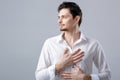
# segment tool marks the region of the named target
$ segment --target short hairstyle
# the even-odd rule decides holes
[[[73,17],[73,20],[76,16],[80,16],[80,19],[78,24],[80,27],[80,25],[82,21],[82,12],[79,6],[74,2],[63,2],[63,3],[59,5],[58,9],[58,13],[61,9],[66,8],[68,8]]]

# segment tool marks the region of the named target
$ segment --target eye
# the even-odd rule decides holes
[[[65,18],[64,14],[62,17],[63,18]]]
[[[63,15],[62,14],[62,18],[67,18],[67,16]]]
[[[60,19],[60,16],[58,16],[58,19]]]
[[[63,15],[59,16],[58,17],[59,20],[60,18],[63,19],[67,18],[67,16]]]

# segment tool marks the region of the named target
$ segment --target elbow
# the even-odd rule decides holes
[[[37,71],[35,72],[35,76],[36,80],[49,80],[49,77],[47,73],[45,73],[47,72],[43,70],[41,71]]]
[[[100,80],[111,80],[111,71],[107,71],[104,73],[99,74],[99,76]]]
[[[40,76],[38,72],[36,70],[35,74],[35,78],[36,80],[40,80]]]

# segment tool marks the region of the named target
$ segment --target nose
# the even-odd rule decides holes
[[[58,19],[58,23],[62,23],[62,19],[59,17]]]

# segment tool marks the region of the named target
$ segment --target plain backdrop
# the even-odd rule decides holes
[[[0,80],[35,80],[35,71],[40,53],[43,44],[46,39],[53,36],[60,34],[59,28],[57,22],[58,15],[57,10],[57,6],[65,0],[0,0]],[[96,39],[99,40],[103,47],[106,53],[106,57],[109,64],[111,68],[112,74],[112,80],[119,80],[120,78],[119,74],[120,62],[119,63],[120,55],[120,41],[120,11],[120,0],[67,0],[70,1],[75,1],[81,7],[83,14],[83,20],[82,24],[80,28],[83,33],[88,36]]]

